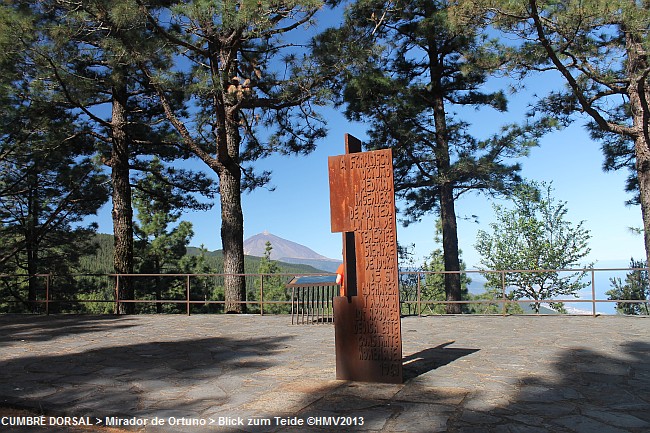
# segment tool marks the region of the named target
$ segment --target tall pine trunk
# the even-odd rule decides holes
[[[229,92],[215,94],[214,107],[217,113],[218,123],[216,138],[217,142],[217,161],[216,170],[219,177],[219,187],[221,214],[221,235],[224,263],[224,292],[225,304],[224,308],[226,313],[247,313],[247,304],[243,303],[246,299],[246,289],[244,273],[243,226],[243,212],[241,202],[241,182],[240,147],[241,143],[239,106],[236,98]],[[211,44],[212,53],[218,53],[218,59],[211,59],[211,72],[213,77],[218,78],[223,88],[227,89],[236,84],[232,78],[237,76],[237,59],[238,39],[234,37],[234,43],[226,38],[219,48]]]
[[[452,272],[444,274],[446,301],[461,301],[461,291],[460,262],[454,196],[454,184],[448,179],[451,166],[446,117],[440,71],[443,65],[434,63],[436,59],[430,59],[432,63],[431,72],[433,89],[432,94],[434,118],[436,129],[436,161],[438,176],[444,181],[439,187],[439,208],[442,227],[444,270]],[[446,304],[446,314],[461,314],[461,304]]]
[[[131,192],[129,174],[129,147],[127,131],[127,92],[126,85],[117,85],[113,89],[111,132],[112,132],[112,152],[110,161],[111,171],[111,180],[113,189],[112,196],[113,207],[112,212],[114,235],[114,269],[117,274],[133,274],[133,212],[131,200]],[[134,300],[134,291],[132,281],[128,276],[119,279],[119,291],[117,295],[120,300]],[[135,310],[134,303],[121,303],[117,314],[132,314]]]
[[[636,170],[639,183],[639,196],[641,207],[642,217],[644,232],[644,243],[646,254],[646,260],[650,265],[650,150],[648,147],[650,143],[641,135],[635,141]]]
[[[241,275],[244,271],[243,234],[243,213],[241,205],[241,174],[238,168],[234,171],[227,169],[221,171],[220,176],[221,230],[221,234],[224,262],[225,285],[224,294],[226,302],[225,307],[225,313],[246,313],[246,305],[238,302],[246,300],[245,277]]]
[[[453,188],[448,182],[441,186],[440,201],[440,214],[442,226],[442,233],[444,264],[445,271],[455,271],[452,273],[445,273],[445,281],[446,301],[458,301],[462,300],[460,268],[459,250],[457,230],[457,224],[453,192]],[[446,313],[451,314],[460,314],[462,311],[461,304],[447,304],[446,309]]]
[[[244,263],[243,240],[244,235],[243,222],[243,212],[241,202],[241,181],[240,154],[241,137],[239,131],[239,114],[237,109],[229,104],[224,104],[223,129],[226,133],[221,136],[222,144],[219,159],[222,165],[219,171],[220,189],[221,219],[221,235],[224,258],[225,285],[224,292],[226,313],[246,313],[248,304],[238,303],[246,300],[246,290],[244,272]],[[224,58],[237,58],[231,53],[221,55]],[[234,61],[230,65],[234,68]],[[237,71],[233,68],[233,73]]]
[[[218,176],[221,213],[221,238],[224,257],[225,289],[225,310],[229,313],[246,312],[246,290],[244,277],[242,186],[253,189],[262,179],[253,176],[250,182],[242,182],[242,163],[248,163],[275,149],[263,145],[256,131],[268,116],[288,116],[286,121],[276,129],[279,136],[291,137],[286,144],[281,141],[277,150],[298,154],[301,149],[308,150],[320,131],[310,125],[313,117],[305,99],[313,93],[312,85],[292,66],[297,63],[292,56],[282,56],[288,46],[280,42],[280,36],[309,22],[319,7],[312,3],[259,2],[252,10],[246,2],[221,2],[224,16],[198,13],[193,2],[175,7],[180,19],[173,25],[158,19],[167,15],[168,6],[141,6],[140,10],[147,13],[147,19],[159,35],[167,39],[180,50],[196,61],[196,68],[187,78],[194,84],[187,97],[204,110],[202,117],[195,117],[196,140],[183,120],[179,119],[158,78],[152,80],[168,118],[183,138],[183,147],[204,161]],[[293,107],[301,111],[308,124],[293,127]],[[286,66],[286,71],[277,75],[273,67],[267,71],[269,64],[273,65],[277,58]],[[239,130],[247,132],[243,140]],[[214,147],[206,142],[214,139]],[[240,154],[240,147],[243,143],[245,150]],[[155,77],[148,71],[144,71],[148,76]]]
[[[647,263],[650,264],[650,135],[649,131],[650,109],[648,105],[650,98],[650,92],[648,88],[648,77],[646,72],[649,66],[648,57],[642,40],[634,32],[626,32],[626,48],[628,60],[626,66],[629,79],[628,91],[630,108],[634,130],[637,134],[634,138],[635,150],[635,166],[639,184],[639,200],[641,207],[644,232],[644,243]]]

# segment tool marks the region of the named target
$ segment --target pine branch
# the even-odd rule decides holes
[[[577,99],[583,111],[590,115],[601,128],[614,133],[635,137],[639,133],[633,128],[607,121],[600,113],[589,101],[582,91],[577,81],[559,58],[557,53],[547,37],[540,17],[538,11],[537,0],[529,0],[530,11],[538,37],[545,51],[556,68],[565,78]]]

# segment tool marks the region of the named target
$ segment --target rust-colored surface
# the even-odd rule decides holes
[[[349,296],[335,298],[334,305],[337,369],[337,379],[390,383],[402,383],[402,351],[399,306],[397,248],[392,157],[391,150],[386,150],[348,154],[329,158],[330,193],[332,232],[344,232],[344,259],[346,266],[346,286]],[[360,149],[354,137],[346,136],[346,151]]]

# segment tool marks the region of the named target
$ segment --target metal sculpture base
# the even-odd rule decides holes
[[[364,307],[361,297],[354,296],[349,297],[334,297],[334,314],[336,361],[336,379],[341,380],[349,380],[366,382],[399,384],[403,383],[402,370],[401,346],[398,354],[395,344],[389,345],[375,333],[368,333],[366,329],[362,329],[364,323],[373,323],[362,319]]]

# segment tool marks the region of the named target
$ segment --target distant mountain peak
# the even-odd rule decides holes
[[[270,242],[272,247],[271,256],[272,260],[280,260],[285,258],[300,259],[323,260],[327,260],[327,257],[321,255],[307,247],[292,241],[287,240],[272,234],[265,230],[264,232],[255,235],[249,238],[244,241],[244,254],[254,256],[260,257],[264,256],[267,242]]]

